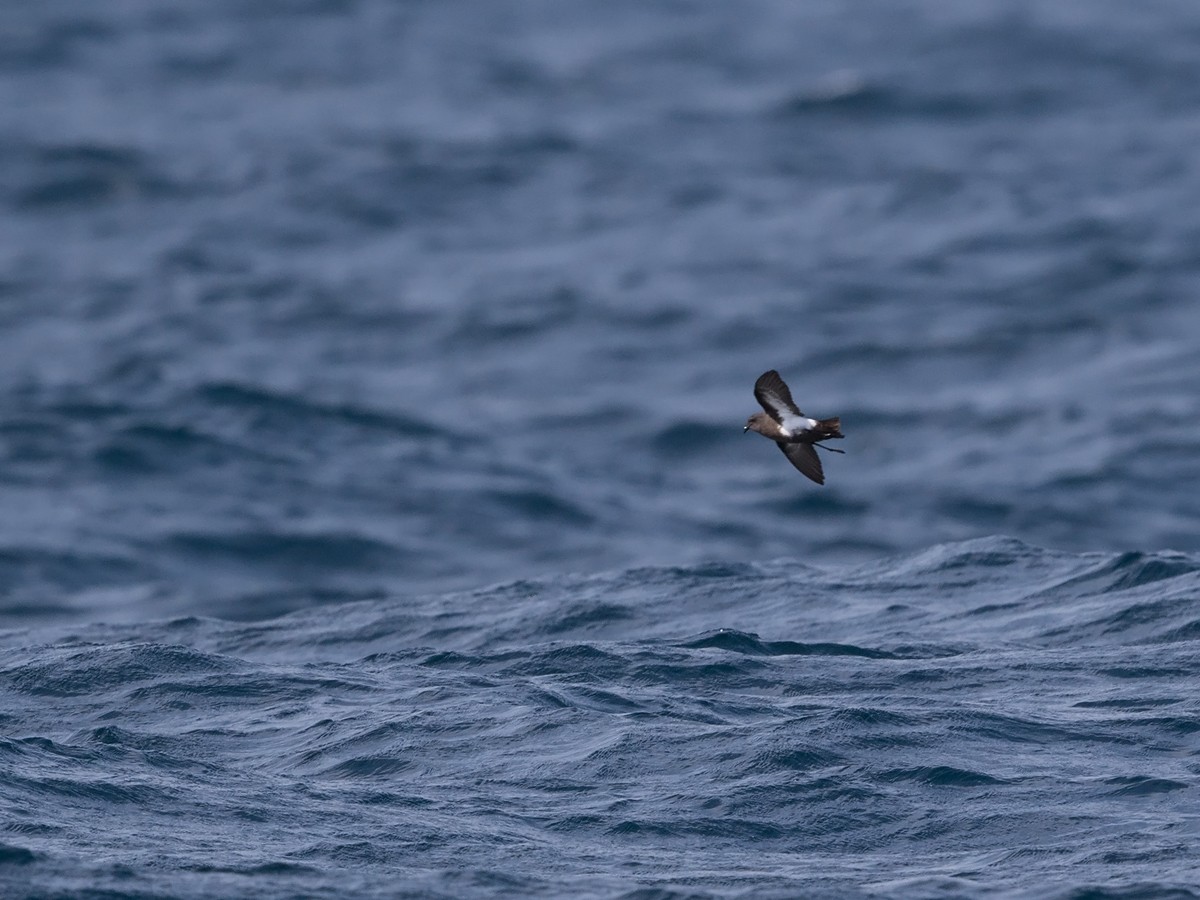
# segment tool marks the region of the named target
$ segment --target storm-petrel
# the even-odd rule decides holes
[[[754,387],[754,396],[766,412],[754,413],[748,420],[743,432],[754,431],[773,440],[796,468],[807,477],[819,484],[825,484],[822,465],[814,447],[824,440],[844,437],[840,430],[840,417],[818,420],[804,416],[794,403],[788,387],[776,370],[770,370],[758,378]]]

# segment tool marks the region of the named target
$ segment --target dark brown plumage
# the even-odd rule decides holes
[[[802,474],[819,484],[825,484],[821,461],[814,448],[825,440],[845,437],[840,430],[840,417],[818,420],[804,416],[796,405],[786,384],[775,370],[769,370],[756,381],[753,393],[765,412],[753,414],[748,420],[743,431],[755,431],[774,441],[789,460]]]

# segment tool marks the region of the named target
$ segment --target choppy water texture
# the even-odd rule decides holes
[[[6,8],[0,54],[0,888],[11,897],[344,897],[1196,896],[1200,576],[1200,163],[1200,8],[1191,2],[648,2],[301,0],[285,3],[42,0]],[[755,377],[775,366],[808,414],[842,416],[847,456],[826,457],[827,486],[808,483],[761,437],[741,435]]]

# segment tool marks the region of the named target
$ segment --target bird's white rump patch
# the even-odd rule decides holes
[[[817,420],[808,417],[792,415],[787,413],[781,413],[781,427],[786,437],[792,437],[800,433],[812,430],[817,427]]]

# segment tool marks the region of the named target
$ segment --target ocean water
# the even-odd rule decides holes
[[[1200,898],[1200,81],[1200,6],[1179,0],[813,2],[265,0],[257,3],[46,0],[7,8],[0,55],[0,895],[16,898],[585,897],[648,900],[796,897]],[[845,455],[825,456],[826,486],[806,481],[761,437],[741,434],[757,375],[777,367],[807,414],[842,417]]]

